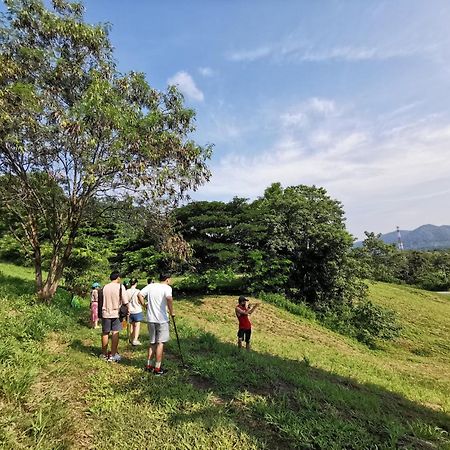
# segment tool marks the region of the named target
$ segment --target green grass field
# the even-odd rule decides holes
[[[34,303],[32,271],[0,263],[0,307],[3,326],[0,330],[0,447],[7,449],[123,448],[206,449],[363,449],[404,448],[419,449],[450,448],[450,298],[406,287],[377,283],[370,286],[372,301],[398,311],[404,330],[401,337],[374,350],[312,322],[264,303],[254,316],[253,352],[237,351],[235,346],[236,320],[234,316],[235,297],[226,296],[176,299],[177,322],[187,370],[181,367],[175,339],[169,343],[166,358],[167,376],[158,378],[144,372],[145,350],[128,347],[123,331],[119,349],[124,359],[120,364],[106,363],[98,359],[100,332],[87,327],[89,313],[87,303],[79,310],[70,308],[68,295],[61,289],[50,307]]]

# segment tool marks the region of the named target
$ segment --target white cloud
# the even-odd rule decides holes
[[[288,127],[294,126],[297,127],[307,126],[315,118],[326,117],[338,112],[334,101],[328,99],[313,97],[304,102],[303,102],[280,115],[281,122],[283,126]]]
[[[271,55],[273,51],[272,47],[266,46],[262,46],[264,47],[259,47],[254,49],[246,50],[242,50],[231,52],[227,55],[229,60],[238,62],[245,61],[250,62],[265,58],[266,57]]]
[[[202,91],[197,87],[193,79],[190,74],[184,71],[180,71],[172,77],[168,79],[167,83],[170,85],[176,85],[184,95],[193,100],[201,102],[204,100],[204,95]]]
[[[411,228],[426,223],[450,223],[450,214],[445,207],[449,190],[448,175],[450,171],[450,125],[444,120],[437,121],[435,116],[428,120],[418,121],[410,126],[394,130],[390,121],[375,124],[361,119],[354,111],[353,115],[335,116],[331,119],[312,123],[309,128],[293,129],[281,128],[276,142],[251,155],[236,152],[222,157],[212,168],[213,174],[212,181],[200,190],[199,195],[203,198],[219,198],[228,199],[235,195],[253,198],[260,195],[270,183],[279,181],[284,185],[306,184],[324,186],[332,197],[342,201],[347,214],[350,231],[361,238],[364,230],[382,232],[392,231],[398,223],[404,229],[406,224]],[[322,107],[327,103],[309,102],[320,111],[335,111],[338,107]]]
[[[208,67],[199,67],[198,70],[199,74],[205,77],[212,77],[215,73],[215,72],[212,68]]]

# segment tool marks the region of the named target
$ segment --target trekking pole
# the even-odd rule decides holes
[[[180,342],[178,334],[176,325],[175,318],[176,317],[172,316],[172,319],[175,333],[178,345],[180,356],[183,367],[187,367],[186,366],[183,359]]]

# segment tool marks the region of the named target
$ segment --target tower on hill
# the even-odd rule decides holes
[[[398,250],[403,250],[404,248],[402,240],[400,231],[399,226],[396,227],[397,231],[397,246]]]

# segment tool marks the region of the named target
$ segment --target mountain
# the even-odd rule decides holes
[[[414,230],[400,230],[403,243],[405,249],[413,250],[424,249],[443,249],[450,248],[450,225],[435,226],[437,225],[426,224],[421,226]],[[397,232],[395,231],[382,235],[381,238],[385,243],[393,244],[397,244]]]

